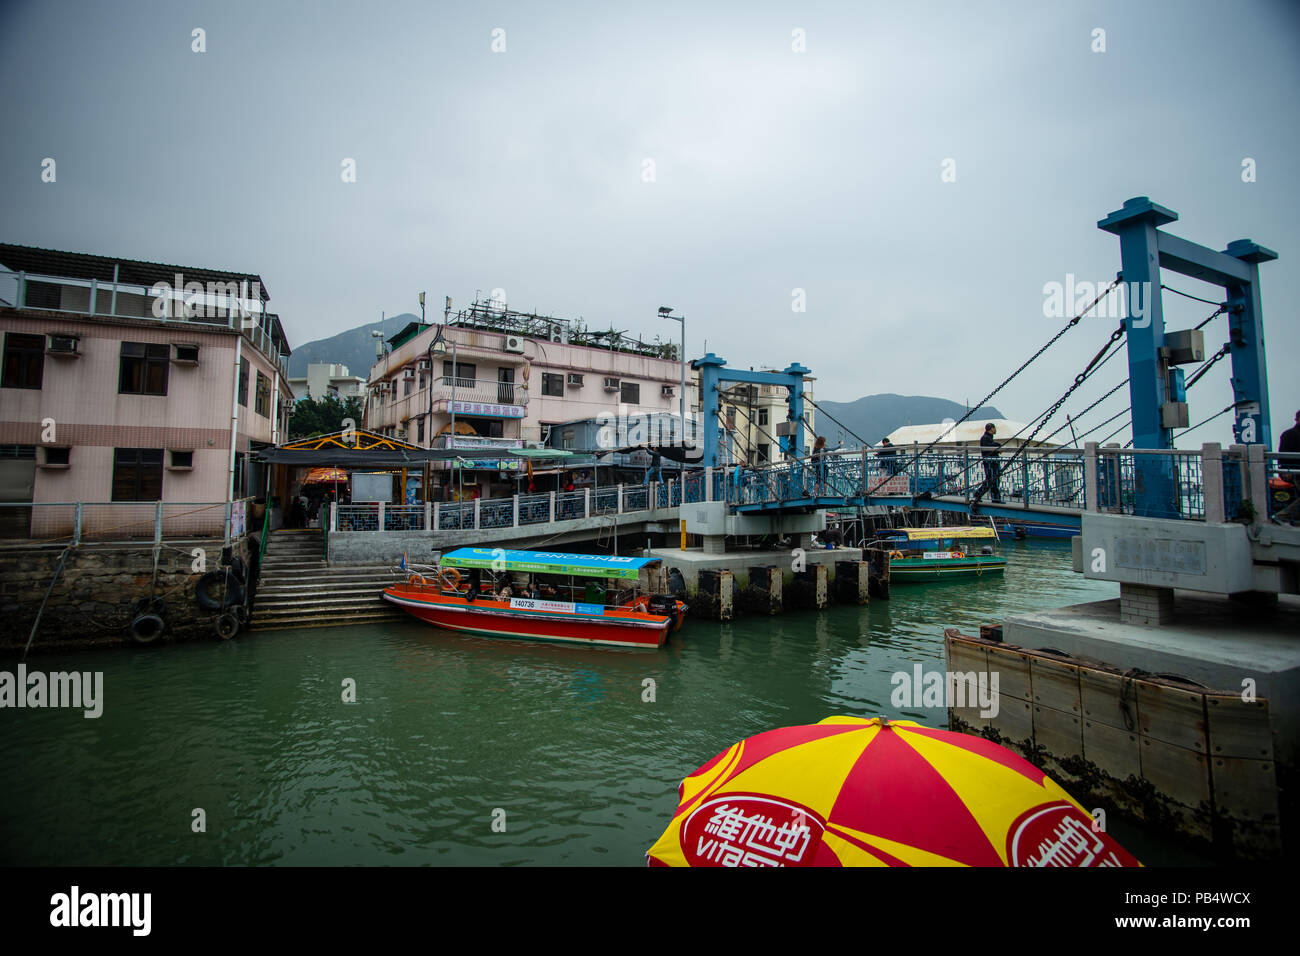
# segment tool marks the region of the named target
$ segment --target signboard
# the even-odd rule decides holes
[[[526,410],[521,406],[475,402],[467,402],[457,401],[449,403],[457,414],[496,417],[523,418]]]
[[[519,598],[512,598],[510,604],[511,609],[540,612],[597,615],[603,615],[604,609],[602,605],[541,599]]]
[[[246,506],[247,502],[243,500],[232,501],[229,533],[229,537],[233,539],[243,536],[246,531]]]
[[[928,560],[951,559],[958,559],[965,556],[959,551],[925,551],[923,554],[924,559]]]
[[[387,472],[351,472],[351,495],[353,503],[374,502],[392,503],[392,475]]]

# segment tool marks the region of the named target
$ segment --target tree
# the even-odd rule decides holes
[[[352,396],[342,402],[336,395],[331,394],[318,401],[308,398],[299,399],[295,405],[294,412],[289,421],[289,440],[334,433],[343,430],[346,418],[359,428],[362,424],[363,408],[360,397]]]

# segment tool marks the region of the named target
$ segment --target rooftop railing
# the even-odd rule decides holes
[[[252,514],[252,498],[227,502],[172,502],[168,501],[112,502],[0,502],[0,546],[85,545],[104,543],[162,543],[168,541],[218,540],[228,544],[257,529]]]
[[[261,301],[242,298],[215,287],[223,285],[219,283],[206,284],[203,293],[114,282],[16,272],[0,269],[0,304],[94,318],[120,318],[155,322],[171,325],[179,323],[241,330],[246,338],[276,367],[287,382],[288,365],[273,337],[262,325],[274,319]]]

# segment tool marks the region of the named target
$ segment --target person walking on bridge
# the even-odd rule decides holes
[[[1292,487],[1293,500],[1284,509],[1274,516],[1274,521],[1296,523],[1300,517],[1300,411],[1296,411],[1295,425],[1281,434],[1278,447],[1279,454],[1278,467],[1279,476],[1289,482]]]
[[[976,492],[973,502],[978,503],[986,492],[991,492],[993,503],[1002,503],[999,484],[1000,472],[1000,463],[998,459],[1000,445],[995,441],[996,427],[991,421],[985,426],[985,431],[980,440],[983,470],[985,475],[985,479]]]

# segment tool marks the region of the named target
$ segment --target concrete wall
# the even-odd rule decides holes
[[[165,599],[167,631],[154,644],[185,640],[214,640],[212,613],[197,606],[193,588],[202,575],[194,572],[189,542],[169,542],[160,553],[155,591],[152,547],[100,545],[72,549],[52,590],[30,653],[97,646],[134,645],[129,632],[137,601],[156,593]],[[20,649],[26,644],[34,621],[58,564],[62,548],[18,548],[0,550],[0,649]],[[222,544],[192,542],[193,547],[206,547],[207,570],[217,570]],[[234,546],[245,561],[257,546],[257,539],[249,535]]]

